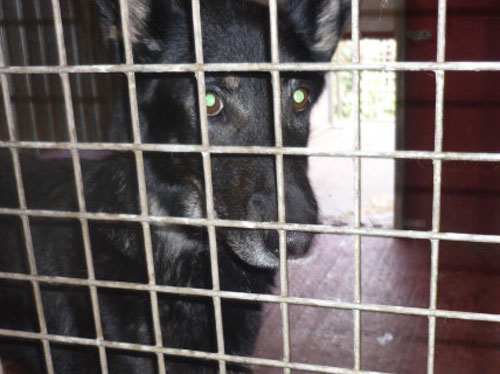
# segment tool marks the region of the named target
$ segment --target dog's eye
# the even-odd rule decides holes
[[[305,88],[299,88],[295,90],[294,90],[292,98],[293,100],[293,104],[294,108],[297,112],[301,112],[302,111],[307,107],[310,102],[309,93],[307,89]]]
[[[207,115],[210,116],[216,116],[222,111],[223,107],[223,103],[221,99],[215,93],[211,92],[207,92],[205,98],[205,103],[207,110]]]

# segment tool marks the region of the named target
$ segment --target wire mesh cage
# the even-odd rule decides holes
[[[0,115],[7,125],[0,129],[0,147],[10,151],[19,203],[17,207],[0,207],[0,215],[20,217],[28,267],[28,272],[0,272],[0,279],[29,283],[33,293],[39,330],[30,331],[0,328],[1,337],[42,342],[44,372],[54,373],[53,346],[60,344],[97,348],[101,373],[109,373],[108,356],[111,351],[131,351],[154,354],[159,373],[169,372],[164,355],[205,360],[216,363],[220,373],[230,372],[226,365],[241,363],[274,368],[285,373],[304,371],[323,373],[377,373],[362,368],[361,313],[366,312],[425,317],[428,321],[427,374],[434,373],[436,353],[436,320],[442,319],[480,321],[500,323],[499,314],[444,310],[437,307],[440,245],[441,241],[500,244],[500,234],[478,234],[442,231],[440,226],[443,163],[448,161],[500,163],[500,152],[443,152],[443,125],[445,76],[450,71],[500,71],[500,62],[450,62],[445,57],[447,9],[447,0],[438,0],[437,55],[436,61],[367,63],[361,62],[359,0],[352,0],[351,37],[353,49],[352,62],[296,63],[280,62],[278,39],[278,0],[269,0],[271,61],[251,63],[205,63],[199,0],[192,0],[192,18],[195,62],[191,63],[145,64],[134,62],[128,0],[119,0],[125,61],[95,55],[92,47],[100,37],[85,2],[51,0],[50,8],[37,0],[29,7],[21,0],[0,4],[0,71],[3,105]],[[144,143],[141,135],[139,101],[136,92],[136,74],[188,73],[194,75],[199,103],[205,103],[206,73],[268,73],[271,78],[275,142],[274,146],[210,145],[206,106],[199,105],[201,144]],[[368,151],[361,148],[360,83],[362,71],[401,72],[427,72],[435,78],[434,150],[429,151]],[[281,75],[289,72],[351,72],[353,77],[355,137],[354,149],[349,151],[287,146],[283,139],[281,104]],[[361,164],[364,159],[418,160],[431,162],[433,167],[432,221],[430,230],[409,230],[366,227],[361,222]],[[361,252],[363,237],[403,238],[429,241],[431,246],[429,307],[414,307],[368,303],[361,298]],[[352,225],[342,226],[314,223],[291,223],[286,221],[284,160],[288,156],[336,157],[352,160],[354,173],[354,215]],[[286,241],[287,234],[294,231],[343,235],[353,237],[352,302],[289,295]],[[220,154],[267,156],[275,158],[278,214],[276,221],[268,222],[219,218],[215,209],[212,175],[212,158]],[[221,289],[216,231],[221,228],[277,231],[279,239],[279,293],[275,295],[235,292]],[[199,155],[204,173],[204,195],[206,199],[206,217],[195,218],[150,214],[143,157],[146,152]],[[349,368],[303,363],[292,360],[289,309],[294,306],[318,307],[352,312],[352,341],[353,365]],[[156,284],[151,232],[156,226],[167,224],[206,228],[209,246],[212,289],[204,289]],[[81,157],[87,151],[130,152],[137,172],[138,212],[125,214],[94,212],[87,208]],[[272,359],[234,355],[226,353],[221,303],[225,300],[272,303],[279,306],[281,315],[282,359]],[[146,283],[103,280],[97,277],[92,250],[91,225],[95,222],[131,222],[140,225],[147,277]],[[29,208],[20,157],[21,152],[41,152],[45,154],[50,151],[64,151],[71,158],[78,211]],[[208,298],[213,302],[217,352],[164,347],[161,327],[159,301],[164,294]],[[38,274],[32,235],[33,220],[38,218],[77,220],[81,232],[86,278]],[[103,289],[141,291],[147,294],[153,328],[153,342],[144,344],[106,340],[100,314],[98,292]],[[96,337],[67,336],[48,332],[41,288],[47,285],[66,285],[88,289]],[[113,91],[123,83],[129,99],[131,138],[129,142],[114,142],[106,127],[114,114],[113,101],[106,92]],[[30,17],[37,21],[32,29],[21,25]],[[16,33],[18,38],[8,37]]]

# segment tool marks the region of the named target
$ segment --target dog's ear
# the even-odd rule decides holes
[[[151,4],[152,0],[127,0],[128,6],[130,33],[131,42],[134,44],[142,41],[146,38],[150,37],[147,26],[151,11]],[[103,35],[106,40],[113,41],[119,40],[121,35],[121,24],[119,0],[95,0],[96,4],[101,16],[101,24]]]
[[[190,2],[185,0],[126,0],[128,7],[129,31],[130,39],[135,51],[141,51],[135,57],[139,60],[148,61],[164,49],[164,39],[173,35],[180,35],[189,40],[190,28],[189,19]],[[119,54],[123,55],[122,40],[122,30],[119,0],[94,0],[100,14],[103,37],[112,45],[119,47]]]
[[[314,59],[320,61],[329,61],[332,57],[341,35],[342,29],[346,21],[350,17],[351,0],[282,0],[281,7],[292,27],[309,49]]]

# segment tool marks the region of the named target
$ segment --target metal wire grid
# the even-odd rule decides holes
[[[270,0],[270,14],[272,63],[229,64],[204,64],[203,59],[199,0],[192,0],[196,59],[196,64],[146,65],[134,65],[128,29],[127,0],[119,0],[126,57],[125,65],[67,66],[59,0],[52,0],[58,47],[59,66],[7,66],[0,47],[0,78],[10,140],[0,142],[0,147],[9,149],[12,156],[20,209],[0,208],[0,215],[18,215],[22,221],[29,264],[29,274],[0,272],[0,278],[27,281],[32,283],[40,328],[39,333],[0,329],[0,336],[38,340],[42,342],[47,372],[53,373],[50,342],[98,347],[102,373],[107,373],[106,348],[156,353],[160,372],[165,373],[164,354],[218,361],[220,373],[226,373],[226,362],[244,363],[282,368],[284,373],[289,373],[291,369],[340,374],[352,373],[377,374],[377,372],[361,370],[360,315],[361,311],[421,316],[427,316],[429,320],[427,373],[433,374],[434,368],[436,318],[449,318],[500,323],[500,315],[441,310],[436,308],[439,247],[440,240],[492,243],[500,244],[500,235],[483,235],[440,232],[440,213],[442,162],[454,160],[500,162],[500,153],[468,153],[442,152],[444,91],[445,71],[500,71],[500,62],[445,62],[446,0],[439,0],[437,61],[429,63],[411,63],[361,64],[359,40],[359,0],[352,0],[352,39],[354,47],[353,64],[313,63],[279,63],[276,0]],[[202,145],[149,145],[141,144],[134,72],[154,72],[192,72],[196,74],[200,103],[205,91],[204,73],[214,71],[271,71],[273,89],[276,147],[231,147],[209,146],[206,107],[200,105]],[[398,71],[434,71],[436,78],[435,148],[433,152],[407,151],[383,152],[360,151],[359,90],[359,75],[362,70]],[[355,150],[346,152],[333,152],[327,149],[305,149],[282,147],[280,100],[280,71],[336,71],[345,70],[353,72],[354,78],[356,123]],[[433,183],[432,230],[428,232],[364,228],[360,227],[360,160],[365,157],[396,159],[427,159],[433,161]],[[352,158],[355,166],[355,218],[353,227],[336,227],[325,225],[291,224],[285,222],[283,155],[308,155],[345,157]],[[363,303],[361,299],[360,236],[373,236],[426,239],[431,241],[431,287],[429,308],[417,308]],[[286,268],[286,232],[295,230],[322,233],[353,235],[355,239],[354,302],[349,302],[293,297],[289,296]],[[212,186],[210,156],[219,153],[258,154],[276,155],[278,202],[278,222],[260,222],[221,220],[215,218]],[[132,144],[78,143],[76,136],[68,73],[93,73],[123,72],[127,75],[134,140]],[[217,227],[278,230],[280,241],[280,269],[281,295],[267,295],[220,291],[215,231]],[[150,216],[148,212],[142,151],[202,153],[206,191],[207,219]],[[352,310],[354,314],[354,367],[350,369],[291,362],[288,317],[289,304]],[[155,223],[201,226],[208,228],[213,286],[211,290],[155,285],[150,226]],[[70,142],[22,142],[17,139],[7,74],[28,74],[58,73],[62,80],[68,131],[70,135]],[[83,149],[134,151],[138,175],[141,215],[122,214],[88,213],[85,207],[80,161],[78,151]],[[274,360],[225,354],[220,303],[222,298],[262,302],[279,303],[282,310],[283,360]],[[149,283],[145,284],[95,280],[88,229],[88,220],[140,222],[143,228]],[[79,212],[71,212],[27,209],[19,159],[19,149],[67,149],[71,152],[77,191]],[[214,302],[217,337],[217,352],[213,353],[163,347],[159,320],[157,292],[163,293],[211,297]],[[29,222],[29,217],[73,218],[79,220],[82,227],[88,279],[37,275]],[[143,345],[103,340],[97,297],[97,287],[146,291],[150,293],[156,345]],[[89,286],[96,332],[96,339],[63,336],[47,333],[39,283]]]
[[[58,66],[57,42],[53,30],[53,14],[50,0],[31,0],[32,5],[28,6],[21,0],[0,3],[0,27],[3,36],[4,62],[8,65],[29,65],[34,63],[46,66]],[[63,140],[66,136],[63,92],[58,84],[57,77],[25,75],[9,81],[11,98],[14,113],[21,112],[16,119],[18,137],[35,141],[50,139]],[[74,89],[73,94],[75,120],[80,124],[77,128],[79,141],[90,141],[104,138],[107,121],[109,104],[99,92],[106,92],[112,85],[107,75],[100,79],[94,75],[90,75],[83,79],[81,75],[70,76],[71,84]],[[97,40],[98,34],[92,24],[95,20],[91,16],[91,9],[87,4],[71,1],[63,3],[62,13],[68,44],[68,60],[75,64],[90,62],[97,63],[99,58],[91,46]],[[6,138],[5,129],[0,127],[0,134]],[[13,43],[7,36],[12,36]],[[50,5],[45,8],[46,3]]]
[[[20,215],[22,222],[23,232],[25,240],[27,258],[29,271],[31,275],[36,275],[37,273],[28,215]],[[15,142],[16,136],[16,130],[14,125],[12,108],[10,103],[8,83],[6,75],[1,75],[0,79],[5,106],[5,112],[7,120],[9,139]],[[26,208],[26,202],[20,164],[19,153],[17,149],[11,149],[11,154],[15,172],[16,185],[18,193],[19,205],[21,210]],[[38,281],[31,281],[32,285],[40,331],[42,333],[47,333],[47,327],[41,299],[40,287]],[[41,339],[46,366],[49,373],[53,373],[53,367],[49,344],[46,339]],[[4,65],[4,58],[2,48],[0,48],[0,65]]]

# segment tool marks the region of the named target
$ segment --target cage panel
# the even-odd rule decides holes
[[[173,57],[173,65],[134,64],[127,0],[119,0],[121,23],[110,39],[124,37],[124,65],[79,65],[107,61],[87,49],[94,45],[88,42],[98,31],[88,29],[82,4],[56,0],[41,9],[39,0],[34,2],[36,36],[57,32],[40,51],[54,50],[52,54],[39,57],[28,48],[25,40],[34,30],[5,20],[6,8],[19,23],[25,14],[19,0],[2,6],[1,40],[6,49],[0,56],[0,69],[6,128],[0,147],[10,149],[0,170],[7,179],[9,196],[0,201],[0,226],[14,233],[7,237],[7,244],[16,239],[15,254],[27,263],[26,268],[1,268],[0,277],[8,288],[20,284],[28,286],[11,294],[33,308],[33,329],[9,326],[0,330],[8,350],[14,337],[27,346],[32,340],[41,342],[40,354],[30,353],[48,373],[63,372],[58,357],[72,350],[75,360],[105,373],[129,370],[119,366],[118,356],[144,371],[163,373],[168,369],[232,371],[241,362],[269,368],[269,372],[375,373],[379,371],[439,373],[450,369],[449,358],[459,354],[464,360],[457,369],[469,370],[470,354],[443,339],[450,320],[482,356],[487,356],[480,368],[484,373],[495,367],[495,341],[475,342],[486,330],[486,322],[500,322],[494,306],[471,309],[456,305],[448,299],[449,252],[458,255],[465,247],[473,253],[471,262],[490,256],[478,242],[495,249],[500,240],[495,222],[481,214],[472,220],[479,230],[468,230],[456,223],[455,203],[450,209],[449,180],[463,178],[464,160],[475,161],[474,168],[493,170],[500,159],[493,145],[483,154],[448,152],[446,118],[446,82],[454,79],[453,70],[500,70],[498,63],[446,63],[445,51],[453,58],[453,48],[446,49],[446,15],[446,0],[440,0],[429,8],[416,6],[409,22],[433,24],[430,34],[415,32],[412,42],[424,42],[423,54],[413,53],[412,63],[365,63],[360,44],[359,1],[353,0],[350,63],[287,64],[287,56],[279,53],[279,44],[288,42],[279,36],[277,1],[270,1],[269,11],[256,5],[253,14],[271,24],[257,33],[262,42],[253,60],[266,62],[243,64],[237,53],[220,60],[211,55],[212,31],[204,27],[208,16],[198,0],[186,5],[191,16],[185,19],[188,43],[193,52],[187,62]],[[287,120],[290,110],[289,84],[295,77],[342,70],[352,72],[353,146],[343,150],[301,148],[305,143],[291,141]],[[209,124],[204,98],[213,75],[242,76],[266,75],[266,86],[273,99],[267,114],[273,121],[265,141],[224,144]],[[408,96],[413,127],[398,137],[398,151],[371,150],[363,147],[361,78],[366,70],[407,72],[407,83],[423,84],[425,95]],[[321,219],[293,220],[294,202],[290,197],[291,160],[309,155],[338,157],[351,164],[348,173],[349,207],[345,222]],[[187,75],[197,103],[192,105],[196,136],[186,143],[175,138],[158,145],[142,129],[141,83],[160,72]],[[278,357],[252,357],[226,350],[228,306],[243,302],[267,301],[280,308],[279,342],[271,343]],[[414,198],[403,201],[400,227],[370,227],[363,219],[364,170],[375,167],[363,158],[400,159],[397,166],[407,174],[398,187]],[[268,159],[265,169],[271,170],[270,192],[258,203],[272,212],[262,218],[221,208],[221,195],[231,195],[231,186],[221,186],[211,172],[223,167],[219,160],[260,158]],[[248,293],[233,292],[231,282],[219,276],[228,266],[220,256],[226,250],[230,231],[239,243],[256,235],[275,251],[271,263],[280,272],[275,290],[252,290]],[[176,235],[176,225],[189,226],[194,238],[208,240],[209,249],[203,256],[204,288],[194,283],[180,289],[162,276],[166,269],[153,266],[164,248],[158,238]],[[158,186],[151,178],[150,167],[165,167],[162,161],[191,158],[203,183],[194,184],[190,209],[156,210],[151,191]],[[213,343],[210,347],[169,347],[170,336],[160,329],[161,314],[184,303],[201,303],[203,310],[208,311]],[[106,80],[109,72],[125,72],[130,118],[123,121],[124,133],[107,135],[101,124],[109,114],[95,113],[96,83],[88,73],[100,73]],[[59,223],[55,218],[77,223],[64,228],[80,243],[71,247],[84,255],[78,270],[55,275],[47,271],[37,238],[52,235],[45,222]],[[90,301],[85,298],[89,329],[96,329],[96,336],[72,337],[74,332],[53,330],[53,316],[44,313],[48,302],[69,287],[90,292]],[[53,171],[67,176],[67,198],[63,206],[54,206],[47,197],[41,205],[33,205],[33,182],[22,173],[28,159],[18,154],[30,153],[32,158],[63,159]],[[103,180],[116,187],[110,193],[128,195],[126,207],[93,205],[94,197],[106,190],[89,182],[83,176],[96,172],[86,158],[110,158],[128,171],[129,181],[118,181],[101,169]],[[316,274],[299,277],[304,268],[288,269],[287,257],[293,257],[290,242],[311,238],[311,233],[324,233],[315,240],[322,243],[321,255],[330,258]],[[328,315],[339,315],[335,329],[341,330],[340,350],[324,345],[328,353],[308,360],[309,339],[305,321],[314,323],[310,330],[328,331]],[[418,269],[419,287],[413,296],[401,289],[413,274],[393,273],[384,278],[387,293],[368,281],[382,275],[382,266]],[[115,250],[116,269],[105,267],[100,248],[116,235],[125,239]],[[111,332],[106,320],[124,309],[130,318],[122,328]],[[406,254],[402,265],[397,261],[400,243],[412,253],[413,263]],[[18,34],[21,53],[12,55],[12,33]],[[249,251],[242,249],[230,261],[240,261]],[[339,334],[318,335],[331,343]],[[87,108],[84,103],[87,90],[91,100]],[[331,362],[329,352],[342,355]],[[9,370],[17,363],[6,362],[3,367]],[[317,279],[319,287],[306,287]],[[43,127],[36,125],[52,115]],[[77,294],[76,305],[86,292]],[[37,99],[39,87],[45,92]],[[451,22],[456,19],[451,7]]]

